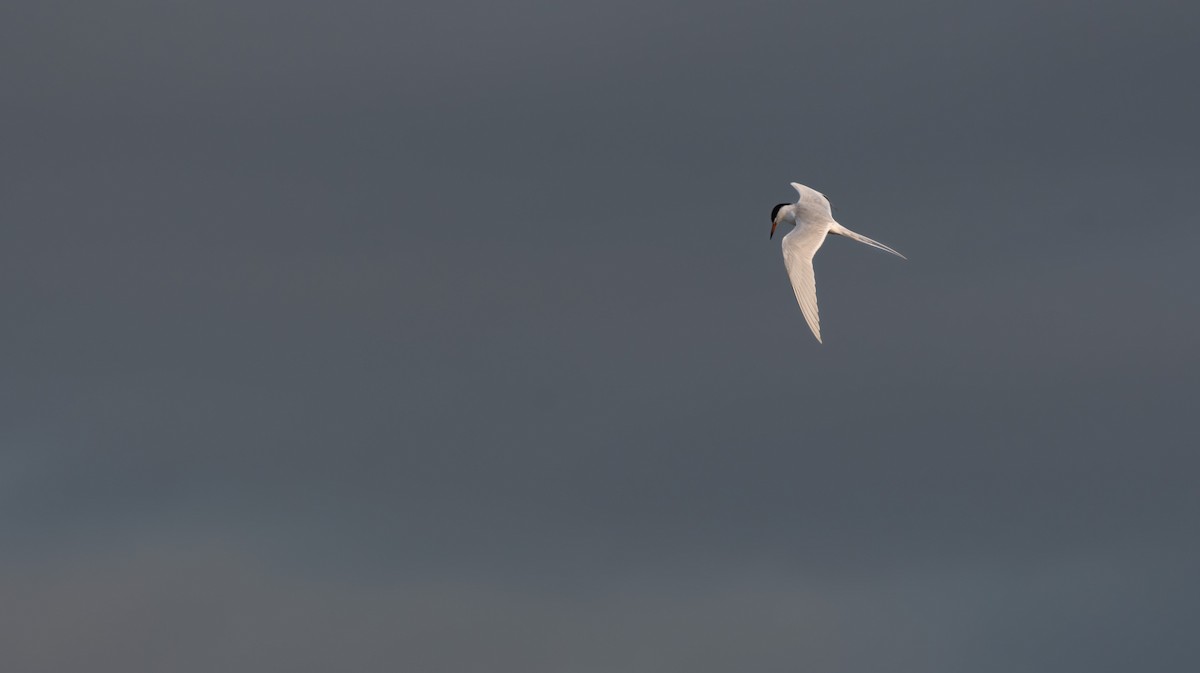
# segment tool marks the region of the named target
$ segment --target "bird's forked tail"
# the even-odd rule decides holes
[[[889,247],[865,236],[861,235],[835,223],[828,232],[850,238],[859,242],[885,251],[898,256],[903,259],[907,259],[904,255]]]

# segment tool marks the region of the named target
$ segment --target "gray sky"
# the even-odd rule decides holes
[[[0,669],[27,671],[830,671],[1195,671],[1200,664],[1196,388],[1200,380],[1200,279],[1195,263],[1200,9],[1180,2],[824,3],[336,3],[221,0],[203,3],[6,3],[0,10],[0,94],[7,130],[0,159],[0,321],[5,357],[0,374]],[[825,345],[813,341],[793,297],[767,217],[795,180],[826,192],[841,223],[905,252],[908,263],[839,238],[816,258]]]

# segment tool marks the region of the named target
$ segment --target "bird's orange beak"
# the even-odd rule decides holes
[[[769,238],[773,238],[773,234],[775,230],[777,225],[777,221],[773,221],[770,233]]]

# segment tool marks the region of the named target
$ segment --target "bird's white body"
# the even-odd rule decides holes
[[[807,323],[817,340],[821,343],[819,316],[812,259],[830,233],[844,236],[902,257],[904,256],[887,246],[849,230],[839,224],[833,219],[829,202],[823,194],[798,183],[790,183],[800,195],[796,204],[780,206],[772,224],[772,232],[776,224],[793,224],[793,230],[782,238],[782,248],[786,267],[799,304]]]

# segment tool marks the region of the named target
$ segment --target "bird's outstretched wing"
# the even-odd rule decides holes
[[[801,184],[793,182],[791,185],[799,194],[798,204],[802,205],[806,208],[812,209],[816,212],[832,218],[830,202],[824,195],[816,190]]]
[[[823,243],[828,232],[828,224],[805,223],[797,227],[783,238],[782,245],[785,265],[798,301],[808,325],[818,341],[821,342],[819,316],[815,285],[815,279],[812,261],[815,254]]]

